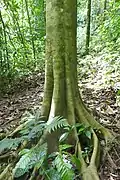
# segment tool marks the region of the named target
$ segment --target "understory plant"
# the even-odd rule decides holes
[[[0,158],[4,154],[8,154],[11,152],[9,157],[10,165],[12,168],[12,170],[6,173],[2,172],[0,176],[0,179],[6,177],[6,180],[9,176],[13,179],[18,179],[21,177],[23,180],[27,178],[31,180],[31,179],[35,179],[36,175],[40,178],[54,180],[71,180],[76,179],[81,177],[81,174],[78,173],[81,167],[81,161],[78,157],[77,144],[74,145],[68,144],[67,139],[71,134],[76,127],[78,136],[82,144],[82,151],[81,155],[85,162],[89,165],[92,153],[93,141],[91,144],[91,140],[94,135],[92,131],[91,127],[78,123],[76,125],[70,126],[65,118],[58,116],[54,117],[50,123],[46,122],[44,118],[40,114],[38,111],[32,113],[27,111],[24,116],[21,120],[20,125],[16,130],[0,141]],[[59,138],[59,147],[56,152],[50,153],[49,154],[48,149],[47,140],[41,145],[41,139],[44,139],[44,132],[50,133],[49,135],[53,134],[62,128],[62,133],[60,133]],[[85,139],[85,141],[82,140]],[[7,160],[7,155],[6,158]]]

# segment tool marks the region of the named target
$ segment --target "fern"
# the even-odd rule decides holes
[[[41,136],[46,125],[46,122],[42,120],[45,119],[41,116],[40,118],[40,113],[38,114],[39,113],[35,114],[36,113],[32,114],[28,112],[26,112],[26,116],[23,117],[21,121],[21,122],[25,122],[23,123],[25,124],[23,128],[20,132],[21,135],[27,135],[29,140],[33,139],[34,138],[39,137]]]
[[[22,118],[21,119],[20,123],[23,124],[25,121],[27,123],[34,122],[37,121],[35,122],[46,121],[46,118],[43,116],[41,116],[40,110],[36,110],[36,112],[33,108],[32,111],[32,112],[27,111],[24,113]]]
[[[67,144],[61,144],[63,145],[59,145],[59,147],[60,151],[64,151],[68,149],[73,147],[73,145]]]
[[[36,165],[38,166],[36,167],[40,167],[44,161],[45,158],[47,153],[47,145],[46,143],[40,146],[41,147],[37,146],[28,151],[27,149],[26,153],[20,158],[19,162],[18,162],[13,170],[13,173],[14,177],[18,178],[19,177],[26,173],[27,172]]]
[[[58,172],[60,173],[62,180],[73,180],[75,176],[74,171],[72,169],[72,165],[71,164],[67,159],[63,158],[63,155],[62,154],[58,154],[58,155],[55,159],[55,164]]]
[[[27,112],[25,117],[23,118],[22,118],[21,122],[24,122],[24,127],[22,129],[19,133],[21,137],[19,138],[13,138],[15,139],[9,138],[4,138],[4,139],[0,141],[0,153],[1,153],[5,150],[10,150],[18,147],[19,144],[25,140],[25,139],[30,140],[34,138],[39,137],[41,136],[46,125],[46,122],[41,120],[43,120],[43,118],[41,117],[38,116],[40,115],[36,115],[36,116],[28,112]],[[38,120],[39,118],[39,122]]]
[[[62,127],[66,128],[64,127],[69,127],[69,124],[68,124],[66,119],[62,117],[58,116],[55,117],[51,119],[49,119],[47,123],[44,120],[43,122],[44,118],[45,117],[41,117],[38,115],[34,115],[28,112],[24,118],[23,117],[22,122],[25,122],[25,124],[24,128],[19,132],[23,135],[28,135],[28,139],[34,138],[36,137],[40,137],[42,134],[44,129],[46,128],[46,129],[50,134],[53,131],[57,130],[57,129]]]
[[[20,132],[21,135],[25,135],[28,136],[29,141],[30,140],[34,138],[39,137],[41,136],[45,127],[45,123],[43,122],[36,122],[32,124],[27,125],[29,124],[27,124]]]
[[[20,143],[24,141],[22,140],[25,140],[26,137],[24,135],[23,137],[11,139],[5,138],[4,139],[0,141],[0,155],[3,151],[8,150],[9,150],[17,148]]]
[[[73,155],[70,154],[71,160],[72,162],[79,171],[81,170],[81,161],[80,160],[75,154]]]
[[[46,128],[49,133],[51,133],[53,131],[57,130],[59,128],[69,126],[69,125],[66,119],[62,117],[58,116],[57,116],[53,118],[48,121],[47,124]]]
[[[60,174],[55,167],[51,167],[50,169],[46,170],[47,171],[43,173],[46,174],[47,172],[46,178],[44,179],[49,180],[61,180],[61,178]]]
[[[34,126],[29,133],[28,136],[29,139],[32,139],[36,137],[39,137],[43,134],[44,126],[45,125],[39,124],[35,126]]]
[[[40,137],[45,129],[50,133],[60,128],[65,128],[68,130],[70,126],[65,118],[58,116],[55,117],[50,120],[46,123],[46,122],[42,120],[44,119],[38,115],[40,114],[34,115],[36,114],[27,113],[27,115],[22,119],[21,123],[25,123],[23,129],[19,132],[21,136],[22,137],[18,138],[10,139],[6,138],[1,141],[0,142],[0,153],[4,151],[4,150],[13,149],[17,148],[19,144],[25,140],[25,139],[30,140],[37,137],[41,138]],[[23,175],[31,169],[35,167],[42,169],[40,168],[44,166],[42,166],[47,154],[47,143],[44,144],[40,146],[38,145],[30,149],[23,149],[18,155],[22,155],[18,162],[13,170],[13,174],[15,178],[17,178]],[[66,162],[62,155],[58,153],[58,155],[55,159],[55,166],[50,168],[48,174],[52,180],[72,180],[74,176],[74,174],[72,170],[71,169],[72,165],[70,163]],[[64,139],[68,136],[64,135],[66,136],[62,137]],[[70,147],[64,147],[65,149]]]

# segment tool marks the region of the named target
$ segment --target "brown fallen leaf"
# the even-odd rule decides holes
[[[108,104],[107,107],[107,108],[105,112],[108,114],[112,115],[115,114],[116,110],[115,112]]]

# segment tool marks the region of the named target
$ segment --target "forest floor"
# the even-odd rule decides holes
[[[18,125],[21,118],[25,112],[26,111],[30,111],[34,108],[35,109],[40,108],[41,102],[42,104],[43,94],[44,74],[40,73],[39,74],[28,77],[27,77],[16,83],[15,88],[10,90],[12,91],[0,98],[0,134],[4,132],[5,133],[12,132]],[[116,133],[116,138],[120,136],[120,107],[118,102],[117,101],[116,90],[111,86],[107,87],[99,86],[96,87],[95,77],[91,82],[88,77],[86,80],[82,80],[82,83],[79,84],[81,91],[82,96],[84,101],[90,109],[92,109],[94,115],[97,120],[106,127],[110,129],[112,132]],[[99,169],[101,180],[120,180],[120,145],[119,145],[115,142],[114,141],[111,147],[111,148],[106,150],[106,154],[102,160],[101,158],[101,165]]]

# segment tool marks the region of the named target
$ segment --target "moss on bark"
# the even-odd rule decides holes
[[[78,122],[82,123],[87,126],[91,126],[92,131],[93,135],[92,137],[93,145],[93,149],[89,165],[88,167],[86,163],[82,156],[81,143],[79,139],[75,128],[74,130],[72,139],[76,144],[78,153],[78,157],[79,157],[82,163],[80,171],[81,175],[82,173],[83,180],[97,180],[99,179],[98,175],[97,170],[99,147],[99,141],[97,136],[93,129],[99,129],[106,139],[107,140],[111,135],[108,130],[98,123],[89,112],[83,102],[79,93],[79,90],[77,82],[77,56],[76,39],[77,17],[77,1],[65,0],[46,0],[46,57],[45,78],[44,97],[42,109],[42,115],[47,117],[49,122],[52,119],[50,118],[58,115],[66,117],[70,125],[72,125]],[[58,138],[58,132],[48,138],[47,137],[48,143],[48,148],[50,148],[49,143],[51,140],[53,143],[52,148],[50,152],[55,150],[57,144]],[[46,138],[48,132],[44,132],[46,133],[44,139]]]

